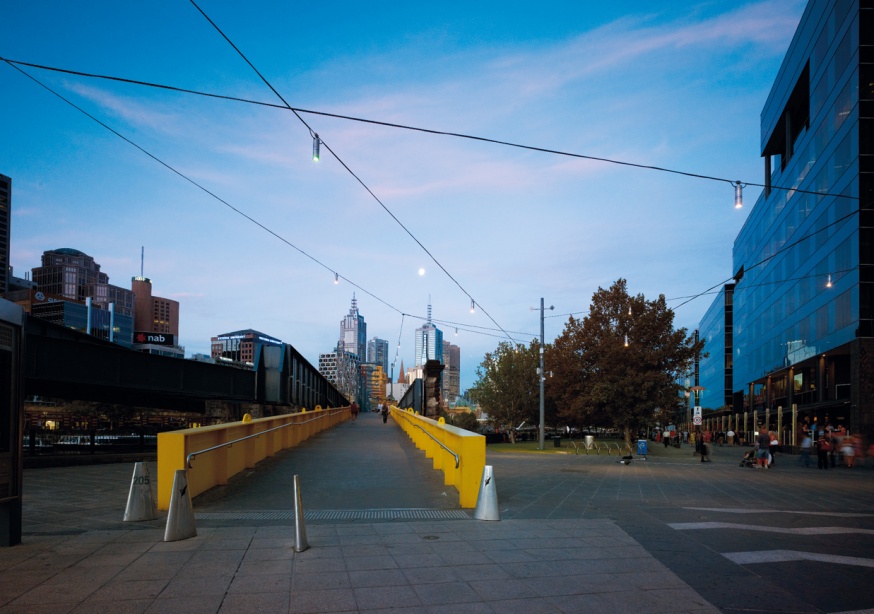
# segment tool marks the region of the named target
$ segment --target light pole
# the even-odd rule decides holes
[[[538,373],[539,381],[539,439],[538,450],[544,450],[544,442],[545,438],[544,433],[545,409],[544,396],[544,383],[545,379],[544,366],[544,299],[540,298],[540,332],[539,365]],[[555,306],[551,306],[547,309],[553,310]]]

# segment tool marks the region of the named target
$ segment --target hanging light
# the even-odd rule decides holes
[[[629,303],[628,314],[629,317],[632,316],[632,308],[630,304]]]
[[[743,207],[743,202],[742,189],[743,187],[739,179],[734,183],[735,191],[735,208],[739,209]]]
[[[335,272],[334,284],[336,285],[339,284],[339,277],[338,273]]]
[[[826,288],[832,288],[833,284],[832,283],[832,278],[831,274],[828,274]]]
[[[320,157],[320,139],[318,133],[313,133],[313,161],[319,162]]]
[[[470,309],[470,313],[475,313],[475,303],[473,299],[471,299]]]
[[[629,343],[627,334],[625,334],[624,339],[624,347],[629,347]]]
[[[455,336],[459,335],[458,334],[458,328],[455,328]]]

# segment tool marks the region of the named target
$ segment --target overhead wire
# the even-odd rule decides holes
[[[295,114],[308,129],[312,138],[316,134],[299,114],[308,114],[385,127],[405,130],[440,136],[446,136],[537,152],[662,172],[735,185],[740,181],[743,187],[749,186],[767,188],[773,191],[784,191],[825,196],[837,196],[858,200],[858,197],[793,187],[736,180],[664,167],[554,149],[457,132],[434,129],[303,108],[284,104],[278,104],[221,94],[212,93],[169,85],[108,75],[80,71],[9,59],[0,57],[0,60],[13,64],[89,78],[106,80],[200,96],[291,111]]]
[[[319,266],[332,273],[339,278],[402,316],[401,333],[403,328],[403,319],[408,316],[426,321],[426,317],[413,315],[403,311],[349,278],[341,274],[314,256],[294,244],[275,231],[230,203],[160,158],[150,152],[56,91],[17,66],[11,66],[38,85],[43,88],[99,125],[141,152],[165,168],[244,218]],[[506,336],[471,329],[466,331],[484,336],[502,338]],[[515,343],[515,339],[508,337]]]
[[[415,242],[447,276],[471,301],[472,306],[477,303],[474,298],[461,284],[407,227],[400,220],[371,189],[339,156],[324,140],[320,139],[322,144],[341,165]],[[310,133],[311,137],[319,138],[298,112],[293,110],[289,104],[267,79],[211,18],[198,5],[194,0],[189,0],[190,2],[253,70],[258,76],[296,117],[304,124]],[[482,311],[499,329],[504,330],[497,321],[480,305]],[[512,339],[509,334],[505,334],[508,338]]]

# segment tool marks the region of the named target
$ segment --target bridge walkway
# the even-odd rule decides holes
[[[261,462],[257,467],[231,479],[228,485],[217,487],[195,498],[193,502],[198,522],[237,520],[241,522],[287,521],[293,518],[293,475],[299,476],[302,501],[307,519],[320,520],[361,518],[376,519],[411,518],[425,514],[437,518],[453,517],[451,510],[460,513],[458,491],[453,487],[443,485],[443,474],[432,469],[432,461],[413,445],[409,438],[391,419],[384,424],[380,415],[373,413],[361,413],[357,420],[349,420],[271,458]]]

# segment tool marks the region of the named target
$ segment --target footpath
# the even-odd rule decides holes
[[[391,420],[385,426],[376,414],[365,414],[263,463],[226,486],[194,499],[197,537],[164,543],[164,518],[138,523],[121,522],[133,465],[108,465],[25,470],[24,544],[0,550],[0,613],[175,612],[449,612],[815,612],[862,611],[873,604],[818,567],[812,571],[828,581],[838,597],[824,607],[814,598],[759,573],[760,566],[734,563],[722,553],[741,536],[758,535],[742,529],[702,544],[700,532],[676,529],[677,521],[726,519],[726,510],[773,511],[799,506],[798,490],[829,484],[831,497],[811,504],[814,512],[872,510],[871,471],[835,470],[827,476],[789,464],[765,472],[738,468],[741,453],[714,448],[713,463],[699,463],[689,447],[621,465],[617,456],[489,453],[486,461],[493,466],[502,520],[494,522],[472,520],[472,510],[458,510],[457,495]],[[299,474],[309,549],[295,553],[291,485],[292,476]],[[861,526],[853,553],[860,560],[874,553],[864,520],[846,520]],[[869,567],[848,579],[858,588],[860,580],[872,580]],[[792,522],[807,531],[818,516]],[[840,536],[830,540],[847,549]]]

